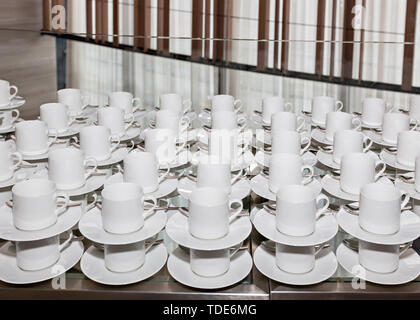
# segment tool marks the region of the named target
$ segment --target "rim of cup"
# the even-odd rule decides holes
[[[228,199],[228,193],[220,189],[212,187],[200,187],[202,188],[197,188],[192,192],[190,197],[190,201],[201,206],[213,207],[226,204]]]
[[[361,191],[361,195],[362,195],[368,199],[378,201],[384,201],[385,198],[386,200],[387,201],[393,201],[398,200],[401,198],[401,194],[396,187],[383,183],[379,183],[375,182],[377,183],[370,183],[362,187]]]
[[[277,198],[282,201],[290,202],[295,203],[302,203],[302,199],[306,200],[310,198],[315,200],[316,197],[310,187],[303,185],[288,185],[288,186],[281,187],[277,193]]]
[[[137,185],[138,184],[126,182],[120,182],[122,183],[117,183],[109,185],[104,188],[101,193],[103,199],[105,198],[112,201],[118,201],[123,202],[139,198],[142,188]]]
[[[48,194],[52,191],[56,190],[55,184],[53,181],[45,179],[31,179],[23,181],[16,184],[12,187],[12,194],[19,196],[25,197],[36,198]],[[44,186],[49,189],[43,188]]]

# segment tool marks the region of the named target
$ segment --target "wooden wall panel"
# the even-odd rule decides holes
[[[403,71],[402,76],[402,90],[411,90],[412,86],[413,73],[414,57],[414,44],[407,44],[410,43],[414,43],[415,39],[416,25],[417,0],[407,0],[406,16],[405,35],[404,40],[406,43],[404,46]]]
[[[323,72],[324,50],[324,38],[326,7],[326,0],[318,0],[317,19],[317,29],[316,38],[317,42],[316,45],[315,72],[320,78]]]
[[[118,38],[119,32],[119,0],[113,0],[113,41],[113,45],[117,47],[119,46],[119,36]]]
[[[203,0],[197,0],[192,2],[192,38],[203,38]],[[192,44],[192,53],[191,55],[193,59],[199,59],[202,55],[203,41],[199,40],[193,40],[191,46]]]
[[[259,0],[258,36],[258,47],[257,66],[257,70],[266,70],[268,63],[268,57],[269,43],[266,41],[260,41],[269,39],[269,21],[270,0]]]
[[[286,41],[289,40],[289,31],[290,9],[290,0],[283,0],[283,8],[282,35],[282,40],[287,40],[282,42],[281,68],[283,75],[287,72],[288,67],[289,47],[289,43]]]
[[[352,42],[354,39],[354,29],[352,25],[353,16],[352,11],[356,3],[356,0],[345,0],[344,7],[343,37],[344,42],[342,46],[342,54],[341,77],[342,79],[346,78],[351,80],[353,69],[353,50],[354,46]]]
[[[157,28],[159,37],[169,37],[170,33],[170,0],[158,0],[158,16],[157,21],[158,25]],[[169,39],[157,39],[157,48],[158,52],[162,53],[165,55],[169,55]]]

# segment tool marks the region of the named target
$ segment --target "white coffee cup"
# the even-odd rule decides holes
[[[157,201],[155,197],[147,195],[144,195],[143,190],[137,184],[124,182],[126,183],[117,183],[106,186],[101,193],[102,197],[102,221],[104,230],[110,233],[117,234],[125,234],[137,231],[143,227],[146,219],[155,213],[157,205]],[[153,207],[144,212],[144,203],[147,199],[153,202]]]
[[[87,179],[91,177],[97,170],[97,161],[93,158],[84,158],[84,155],[82,151],[77,148],[67,148],[57,149],[50,152],[48,160],[48,171],[49,179],[53,181],[58,189],[63,190],[69,190],[81,187],[85,184]]]
[[[130,272],[138,269],[144,265],[146,258],[146,254],[153,246],[156,241],[156,236],[153,241],[146,245],[146,241],[142,241],[134,243],[121,245],[104,245],[104,255],[105,267],[109,270],[113,272],[121,273]]]
[[[175,161],[177,156],[183,151],[186,145],[187,141],[182,137],[178,137],[174,131],[170,129],[149,129],[145,134],[145,145],[144,150],[151,153],[155,155],[161,164],[168,163]]]
[[[0,111],[0,130],[6,130],[12,128],[13,126],[17,121],[19,119],[20,113],[17,109],[13,109],[15,110]]]
[[[244,136],[239,134],[238,130],[212,129],[209,138],[209,153],[214,159],[218,159],[219,163],[230,163],[235,164],[239,162],[243,156],[246,151],[247,146],[246,141],[242,141],[239,139],[244,139]],[[240,142],[242,142],[246,145],[242,146],[241,147]]]
[[[381,273],[391,273],[398,269],[399,265],[400,249],[400,245],[386,245],[370,243],[365,241],[359,240],[358,255],[359,260],[359,264],[366,269],[374,272]]]
[[[116,107],[104,107],[97,110],[98,124],[99,126],[103,126],[109,128],[112,135],[116,135],[123,136],[127,129],[131,127],[134,121],[134,115],[129,116],[129,119],[126,117],[123,109]],[[124,122],[128,122],[127,124]]]
[[[284,186],[293,185],[305,185],[312,181],[314,170],[312,166],[304,165],[301,157],[295,154],[280,153],[282,154],[275,154],[270,157],[269,175],[269,187],[271,192],[276,193]],[[305,170],[309,171],[308,175],[304,177]]]
[[[80,89],[67,88],[63,89],[57,91],[58,98],[58,102],[68,106],[69,110],[69,114],[72,116],[78,116],[82,114],[84,109],[88,106],[88,96],[82,96]]]
[[[61,254],[71,243],[73,239],[73,235],[72,232],[67,232],[67,237],[62,243],[60,240],[60,235],[58,235],[45,239],[33,241],[16,242],[16,261],[19,268],[26,271],[35,271],[44,269],[52,266],[59,261]]]
[[[390,112],[385,114],[383,119],[382,136],[383,141],[389,143],[396,144],[398,139],[398,134],[401,132],[410,130],[410,118],[409,116],[402,113]],[[411,130],[416,130],[418,124],[416,124]]]
[[[291,112],[281,111],[283,112],[277,112],[272,115],[271,120],[271,134],[275,135],[282,131],[296,131],[301,132],[305,125],[305,120],[303,116],[298,116]]]
[[[341,158],[340,175],[340,183],[341,189],[345,192],[353,194],[359,194],[361,188],[367,184],[372,183],[378,180],[386,170],[386,164],[380,160],[375,161],[374,157],[372,155],[364,153],[348,153]]]
[[[366,98],[363,100],[362,113],[362,123],[367,125],[380,126],[382,125],[383,117],[385,113],[387,107],[385,99],[375,98]]]
[[[247,123],[245,118],[238,119],[238,115],[233,111],[228,111],[220,110],[218,111],[213,111],[212,114],[212,129],[238,130],[243,130],[245,127]]]
[[[293,131],[282,131],[277,134],[272,135],[271,144],[271,154],[273,155],[281,153],[287,153],[299,155],[303,155],[310,148],[311,142],[309,138],[307,137],[302,138],[300,133]],[[302,148],[302,144],[307,144]]]
[[[119,147],[120,142],[120,138],[116,135],[111,135],[110,131],[107,127],[103,126],[89,126],[82,128],[79,134],[80,136],[80,148],[83,152],[86,158],[93,158],[99,161],[106,160],[110,158],[112,153]]]
[[[31,179],[29,180],[21,181],[14,185],[12,189],[13,207],[13,222],[16,228],[26,231],[40,230],[51,226],[55,224],[58,216],[65,212],[69,203],[69,198],[67,194],[61,192],[57,192],[55,185],[52,181],[44,179]],[[58,203],[62,203],[63,201],[65,203],[58,207]]]
[[[337,101],[335,98],[326,96],[318,96],[313,98],[312,103],[312,120],[315,124],[324,126],[326,122],[327,113],[335,111],[341,111],[343,107],[343,103],[341,101]]]
[[[216,188],[207,187],[203,188],[196,188],[191,194],[189,201],[189,217],[188,221],[189,225],[189,232],[195,237],[201,239],[218,239],[223,237],[229,233],[229,225],[236,219],[243,209],[243,205],[240,199],[229,200],[229,196],[227,192]],[[235,204],[238,205],[236,209],[232,208]]]
[[[18,88],[15,86],[11,86],[9,82],[5,80],[0,80],[0,105],[2,105],[2,106],[10,103],[16,96],[18,92]],[[12,88],[14,92],[12,94],[11,92]]]
[[[289,273],[296,274],[301,274],[310,272],[314,268],[316,255],[321,251],[323,247],[321,246],[317,249],[313,246],[299,246],[299,247],[276,243],[276,265],[282,270]]]
[[[415,188],[417,192],[420,192],[420,156],[417,156],[415,160]]]
[[[16,144],[16,148],[18,152],[24,155],[35,155],[42,154],[48,151],[51,145],[57,141],[57,132],[55,132],[55,135],[49,139],[49,131],[45,122],[38,120],[31,120],[27,121],[24,121],[17,123],[15,128]]]
[[[414,167],[415,163],[415,159],[420,153],[420,132],[414,131],[403,131],[398,134],[397,143],[397,162],[405,166]]]
[[[214,250],[210,251],[198,250],[190,249],[190,265],[192,272],[202,277],[216,277],[225,274],[230,268],[231,259],[240,249],[242,243],[234,248],[230,248],[219,250]]]
[[[198,188],[211,187],[220,189],[230,194],[231,193],[232,185],[236,183],[242,176],[243,172],[241,171],[232,177],[231,170],[231,165],[228,163],[214,163],[207,161],[200,161],[197,167],[197,181],[196,185]]]
[[[46,123],[49,130],[53,132],[63,133],[67,131],[70,126],[74,123],[75,119],[74,117],[69,117],[69,113],[68,108],[66,105],[59,103],[49,103],[41,105],[40,110],[40,119]]]
[[[410,104],[409,115],[410,119],[419,120],[420,120],[420,95],[415,95],[410,97]]]
[[[12,152],[11,146],[9,142],[5,141],[0,141],[0,181],[5,181],[13,177],[15,171],[19,168],[22,163],[22,157],[20,153],[16,152]]]
[[[178,113],[169,109],[164,110],[156,111],[155,122],[155,128],[160,129],[169,129],[173,130],[177,134],[186,132],[190,125],[190,119],[186,116],[182,116]]]
[[[167,109],[172,110],[179,114],[179,115],[183,115],[191,111],[192,104],[190,99],[184,101],[181,95],[173,93],[168,93],[170,94],[164,94],[159,97],[159,100],[160,110],[165,110]]]
[[[352,130],[339,130],[335,132],[333,142],[333,161],[340,165],[343,156],[350,153],[365,153],[369,151],[373,143],[371,139],[360,132]]]
[[[375,234],[388,235],[398,232],[400,228],[400,221],[401,211],[407,204],[410,199],[409,195],[405,192],[401,191],[394,186],[382,183],[370,183],[363,187],[360,194],[359,215],[359,223],[360,227],[367,231]]]
[[[315,225],[317,220],[325,213],[329,206],[329,201],[328,197],[322,194],[316,196],[310,187],[298,185],[290,185],[280,189],[276,196],[276,225],[279,232],[292,236],[307,236],[311,234],[315,231]],[[316,208],[324,201],[324,205],[318,209]]]
[[[274,114],[278,112],[293,112],[293,107],[291,103],[289,102],[285,102],[284,98],[280,96],[269,96],[271,97],[267,97],[263,98],[262,103],[262,120],[264,124],[271,124],[272,116]],[[254,113],[259,114],[255,112],[254,110]]]
[[[131,117],[136,111],[140,110],[141,100],[140,98],[134,98],[133,94],[132,94],[128,92],[113,92],[108,95],[108,99],[109,107],[116,107],[122,109],[124,112],[126,117]]]
[[[328,112],[326,120],[326,131],[325,136],[326,140],[333,142],[334,133],[339,130],[359,130],[361,127],[361,122],[359,118],[355,118],[352,114],[344,112],[338,111],[340,112]]]
[[[135,183],[144,190],[142,191],[147,194],[155,191],[159,188],[159,184],[163,182],[169,174],[170,168],[168,167],[163,175],[159,176],[158,163],[156,156],[154,154],[147,152],[130,152],[124,159],[124,168],[123,177],[125,182]]]
[[[236,99],[232,96],[223,94],[221,95],[216,95],[212,97],[212,113],[218,111],[233,111],[237,114],[242,108],[242,103],[240,99],[234,100]]]

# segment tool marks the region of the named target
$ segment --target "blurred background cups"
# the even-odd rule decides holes
[[[341,111],[343,107],[343,103],[340,101],[336,101],[336,99],[332,97],[324,96],[318,96],[313,98],[312,103],[312,120],[314,124],[324,126],[326,122],[327,113],[335,111]]]
[[[170,93],[168,94],[164,94],[159,97],[159,102],[160,110],[168,110],[166,109],[172,110],[180,115],[183,115],[191,111],[191,100],[183,100],[182,96],[178,94],[174,93]]]
[[[109,129],[104,126],[89,126],[81,129],[80,134],[80,148],[83,152],[86,158],[93,158],[99,161],[106,160],[110,158],[112,153],[119,147],[120,141],[119,137],[111,134]]]
[[[110,131],[112,135],[116,135],[123,136],[128,128],[132,125],[134,121],[134,115],[129,116],[129,119],[125,117],[124,110],[116,107],[102,107],[97,112],[98,121],[98,125],[106,127],[111,130]],[[127,124],[124,122],[130,122]]]
[[[361,127],[361,123],[360,119],[354,117],[352,114],[344,112],[328,112],[326,120],[326,130],[325,137],[328,141],[333,142],[334,133],[339,130],[359,130]]]
[[[273,155],[281,153],[287,153],[299,155],[303,155],[309,148],[311,143],[310,139],[307,137],[302,138],[300,133],[293,131],[283,131],[276,134],[272,135],[271,148],[271,154]],[[301,144],[305,144],[304,148]]]
[[[5,80],[0,80],[0,104],[1,106],[8,105],[16,96],[18,92],[18,88],[15,86],[11,86],[9,82]],[[13,93],[11,92],[13,89]]]
[[[339,130],[335,132],[333,142],[333,161],[340,165],[341,159],[344,155],[351,153],[365,153],[369,150],[373,143],[371,139],[364,135],[363,133],[352,130]]]
[[[382,134],[382,138],[386,143],[397,144],[398,134],[401,132],[410,130],[410,119],[408,115],[402,113],[390,112],[384,115],[383,121]],[[417,122],[411,130],[415,130],[418,126]]]
[[[83,114],[83,110],[88,106],[88,97],[82,95],[80,89],[68,88],[66,89],[62,89],[57,92],[58,98],[58,102],[68,106],[70,116],[79,116]]]
[[[237,114],[242,108],[242,104],[241,100],[237,99],[237,100],[232,96],[222,94],[224,95],[216,95],[212,97],[212,107],[211,109],[212,113],[218,111],[233,111]]]
[[[19,168],[22,163],[22,157],[20,153],[16,152],[12,152],[11,146],[9,142],[5,141],[0,141],[0,182],[5,181],[13,177],[15,171]]]
[[[309,272],[314,268],[315,264],[315,259],[316,255],[320,252],[323,247],[321,246],[317,249],[313,246],[302,246],[298,247],[292,246],[276,243],[276,265],[282,270],[289,273],[296,274],[301,274]]]
[[[127,92],[113,92],[108,95],[108,99],[109,107],[114,107],[122,109],[124,112],[126,120],[127,118],[131,119],[131,117],[136,111],[140,110],[141,104],[141,99],[139,98],[134,98],[134,97],[131,93]]]
[[[398,133],[397,144],[397,162],[403,165],[414,168],[415,164],[415,159],[420,153],[420,132],[414,131],[406,131]]]
[[[376,98],[366,98],[363,100],[362,111],[362,123],[366,125],[381,126],[386,109],[386,102],[384,99]]]
[[[0,111],[0,130],[6,130],[12,128],[19,118],[20,114],[20,113],[18,110],[14,109],[15,110]]]
[[[49,103],[41,105],[40,110],[40,119],[46,123],[49,130],[55,132],[62,133],[67,131],[70,126],[74,123],[75,119],[70,117],[69,118],[69,113],[68,108],[66,105],[59,103]]]
[[[16,148],[18,152],[24,155],[35,155],[42,154],[48,151],[49,147],[57,140],[57,133],[54,134],[56,135],[49,140],[49,131],[45,122],[38,120],[31,120],[27,121],[23,121],[16,124],[15,132],[16,140]]]

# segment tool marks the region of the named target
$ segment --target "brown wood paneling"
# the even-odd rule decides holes
[[[208,39],[210,38],[211,32],[210,28],[211,18],[211,0],[205,0],[205,38]],[[205,57],[208,59],[210,59],[210,40],[206,40],[205,43]]]
[[[117,47],[119,46],[119,0],[113,0],[113,41],[113,45]]]
[[[108,4],[108,0],[102,0],[102,35],[101,39],[102,43],[104,43],[108,41],[108,23],[109,18],[108,13],[109,9],[108,11],[109,6]]]
[[[287,71],[288,67],[289,47],[289,42],[288,44],[289,36],[289,31],[290,9],[290,0],[283,0],[282,30],[282,44],[281,65],[281,70],[284,75]]]
[[[224,39],[226,35],[225,27],[226,23],[226,15],[227,3],[223,0],[214,0],[214,25],[213,23],[214,37],[212,38],[220,39]],[[225,59],[225,41],[221,40],[213,40],[213,61],[220,61]]]
[[[259,0],[258,36],[258,47],[257,66],[257,70],[263,70],[267,68],[268,62],[268,55],[269,43],[263,40],[269,40],[269,18],[270,0]]]
[[[169,37],[170,33],[170,4],[169,0],[158,0],[158,16],[157,20],[158,26],[157,31],[159,37]],[[165,55],[169,55],[169,39],[157,39],[157,48],[158,52],[162,53]]]
[[[275,33],[274,38],[275,36],[274,49],[274,61],[273,65],[274,69],[278,69],[279,51],[280,30],[279,23],[280,25],[280,0],[275,0]]]
[[[352,78],[353,64],[353,50],[354,44],[353,46],[354,36],[354,29],[352,26],[352,21],[354,17],[352,11],[355,5],[355,0],[345,0],[344,5],[344,11],[343,34],[343,39],[342,54],[341,77],[342,79],[347,78],[349,79]]]
[[[364,26],[365,23],[364,18],[364,12],[363,12],[361,17],[361,21],[360,38],[359,57],[359,62],[358,79],[359,83],[361,83],[363,76],[364,53],[364,31],[365,33]],[[362,0],[362,10],[364,10],[365,6],[365,0]]]
[[[234,0],[227,0],[227,7],[226,28],[226,34],[225,38],[229,39],[225,42],[226,54],[226,59],[225,57],[226,62],[230,62],[232,59],[232,43],[231,39],[233,38],[233,10]]]
[[[96,0],[95,3],[95,42],[102,42],[103,26],[103,0]]]
[[[406,16],[405,33],[404,41],[407,43],[404,46],[403,70],[402,77],[402,90],[411,90],[412,86],[413,71],[414,57],[414,44],[408,44],[410,43],[414,43],[415,39],[416,23],[417,0],[407,0]]]
[[[150,48],[150,8],[151,10],[150,4],[150,0],[141,0],[140,2],[139,33],[142,38],[139,39],[139,44],[142,49],[147,52]]]
[[[192,2],[192,38],[203,38],[203,0],[197,0]],[[203,42],[200,40],[192,40],[192,48],[191,55],[193,59],[199,59],[202,55]]]
[[[43,0],[42,4],[43,4],[42,16],[43,18],[43,30],[46,31],[50,31],[51,29],[51,7],[50,0]]]
[[[315,73],[321,78],[323,71],[324,49],[324,42],[325,18],[326,0],[318,0],[317,17],[317,30],[316,37],[317,41],[316,46],[316,54]]]
[[[336,20],[337,4],[337,0],[333,0],[332,17],[331,37],[330,60],[330,78],[331,80],[334,76],[335,62],[335,48],[336,28]]]
[[[86,37],[89,39],[93,38],[92,37],[92,17],[93,13],[92,2],[94,0],[86,0]]]
[[[140,40],[138,37],[140,34],[140,16],[141,4],[141,0],[134,0],[134,6],[133,10],[134,12],[134,16],[133,23],[134,21],[133,34],[134,35],[133,46],[134,48],[138,48],[140,45]]]

